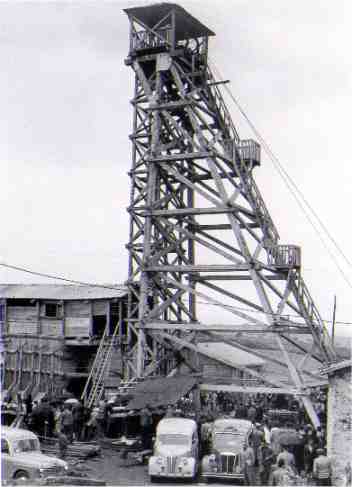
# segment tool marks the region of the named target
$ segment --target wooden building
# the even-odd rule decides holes
[[[108,334],[112,335],[117,325],[119,325],[118,337],[124,333],[123,324],[127,303],[127,288],[118,285],[94,286],[45,284],[2,284],[0,288],[0,314],[1,340],[3,351],[2,388],[10,395],[20,392],[24,394],[31,392],[32,396],[40,392],[58,393],[61,389],[66,388],[78,395],[82,391],[95,356],[100,339],[106,328]],[[112,357],[111,370],[118,374],[119,362],[119,350],[116,348],[116,357]]]

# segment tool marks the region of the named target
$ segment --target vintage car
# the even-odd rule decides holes
[[[248,444],[252,431],[252,422],[242,419],[224,418],[214,421],[211,430],[211,437],[210,441],[211,453],[203,457],[201,464],[201,471],[202,479],[206,481],[213,478],[228,478],[244,482],[244,465],[242,455],[244,445]]]
[[[157,427],[153,455],[150,457],[148,465],[148,472],[151,480],[155,480],[158,478],[175,478],[194,479],[197,474],[198,467],[199,444],[198,440],[197,425],[195,421],[190,419],[175,417],[171,417],[160,420]]]
[[[67,462],[41,453],[39,440],[35,434],[24,429],[2,426],[1,431],[1,475],[2,481],[14,479],[30,479],[30,480],[52,476],[65,475],[68,469]]]

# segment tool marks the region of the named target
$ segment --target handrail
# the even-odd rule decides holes
[[[91,381],[94,374],[95,369],[98,362],[99,356],[101,353],[105,345],[105,341],[108,331],[108,324],[107,324],[104,330],[104,332],[99,344],[99,345],[92,367],[90,373],[88,377],[83,391],[81,397],[82,400],[85,401],[87,400],[87,395],[90,382]]]
[[[115,343],[115,339],[119,329],[120,322],[118,322],[111,337],[108,334],[109,325],[106,326],[105,330],[92,366],[91,372],[87,380],[86,385],[81,397],[88,407],[92,406],[94,402],[99,401],[103,392],[103,383],[106,372],[106,368],[109,362],[111,356],[112,348]],[[88,395],[89,383],[92,383],[91,388]]]

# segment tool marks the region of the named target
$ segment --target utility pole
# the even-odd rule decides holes
[[[332,329],[332,336],[331,341],[332,339],[332,343],[334,346],[335,333],[336,315],[336,295],[334,295],[334,303],[333,312]]]

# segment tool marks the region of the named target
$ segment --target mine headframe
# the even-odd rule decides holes
[[[125,378],[171,373],[183,362],[192,370],[199,370],[198,356],[207,354],[200,343],[221,340],[233,346],[233,358],[240,349],[254,352],[283,370],[280,378],[260,374],[240,364],[235,364],[245,376],[256,380],[261,387],[293,390],[303,394],[308,383],[321,378],[313,372],[309,361],[332,362],[336,356],[323,322],[301,276],[301,254],[299,246],[279,244],[279,235],[253,176],[253,169],[261,164],[260,145],[253,140],[241,140],[221,93],[221,81],[215,79],[208,62],[208,40],[215,34],[177,4],[162,3],[143,7],[125,9],[130,22],[130,48],[126,63],[135,72],[135,87],[132,101],[133,111],[132,153],[130,213],[129,258],[129,304],[128,308],[125,362]],[[275,353],[253,350],[237,340],[238,332],[267,332],[275,346]],[[208,351],[208,358],[229,365],[229,361]],[[229,316],[228,324],[219,324],[219,320],[224,321],[223,315]],[[305,397],[307,410],[317,419]],[[210,313],[216,308],[220,314]]]

